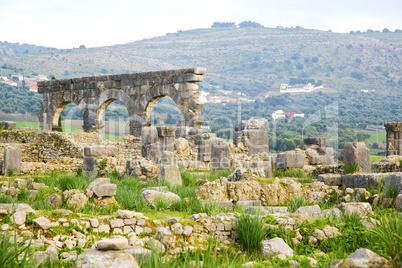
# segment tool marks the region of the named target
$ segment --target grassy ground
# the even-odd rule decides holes
[[[296,226],[303,237],[300,243],[296,243],[292,240],[296,235],[296,231],[280,226],[268,227],[279,223],[272,215],[262,216],[245,214],[243,210],[236,208],[234,212],[243,213],[234,226],[238,236],[237,242],[225,245],[214,239],[209,239],[203,244],[204,250],[185,251],[172,258],[167,254],[155,252],[151,259],[140,260],[141,267],[190,267],[192,262],[199,263],[194,267],[239,267],[246,262],[255,261],[254,267],[289,267],[288,260],[282,260],[276,257],[264,262],[259,253],[259,240],[280,237],[293,249],[296,256],[292,258],[300,263],[300,267],[311,267],[306,257],[315,258],[318,262],[318,267],[328,267],[334,260],[344,258],[359,248],[367,248],[386,257],[390,256],[397,265],[401,264],[401,257],[398,257],[401,251],[402,223],[402,216],[393,209],[384,209],[380,207],[374,207],[374,218],[383,223],[370,231],[363,225],[362,218],[354,214],[345,214],[339,218],[326,217],[299,221]],[[115,197],[121,209],[128,209],[139,212],[143,212],[151,220],[156,219],[163,220],[168,216],[176,216],[186,219],[194,213],[207,213],[210,217],[226,211],[216,206],[202,204],[195,194],[197,183],[201,178],[199,172],[181,171],[183,186],[172,186],[165,182],[157,184],[150,181],[147,185],[143,185],[134,177],[122,177],[117,172],[107,173],[104,177],[109,177],[112,183],[117,184],[117,191]],[[53,208],[47,206],[46,200],[53,193],[73,189],[85,190],[90,181],[79,172],[75,174],[58,172],[47,174],[25,177],[47,184],[49,188],[41,188],[37,196],[33,198],[29,196],[27,191],[23,191],[16,197],[8,197],[0,194],[0,203],[24,202],[30,204],[34,209],[39,211],[37,215],[29,216],[28,222],[42,215],[54,219],[60,217],[53,212]],[[175,193],[181,197],[181,201],[173,204],[159,202],[153,207],[144,202],[141,197],[142,188],[151,186],[167,186],[169,191]],[[68,219],[78,217],[78,213],[82,213],[84,217],[100,217],[104,215],[116,216],[118,205],[112,205],[106,208],[99,208],[95,206],[95,200],[91,199],[85,207],[71,214]],[[340,236],[319,241],[314,245],[308,242],[308,237],[317,229],[321,229],[328,225],[338,228]],[[312,204],[301,197],[296,196],[281,206],[287,206],[290,211],[295,211],[298,207]],[[206,172],[202,178],[212,181],[231,174],[229,170],[216,172]],[[319,203],[320,209],[329,209],[334,207],[338,202],[336,194],[333,194],[327,204]],[[296,175],[301,178],[305,177],[298,169],[286,175]],[[8,223],[11,217],[2,215],[0,221]],[[0,180],[14,181],[16,175],[11,177],[1,177]],[[320,257],[314,256],[318,252],[325,252],[324,256]],[[189,220],[186,224],[194,225],[198,223]],[[63,208],[71,209],[67,204],[63,203]],[[52,267],[69,267],[60,264]],[[3,253],[7,258],[6,251],[0,253],[0,260]],[[56,229],[63,234],[64,229]],[[90,243],[85,247],[92,247]],[[203,266],[199,265],[202,260]]]

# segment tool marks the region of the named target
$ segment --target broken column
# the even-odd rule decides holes
[[[168,151],[172,152],[174,151],[175,133],[175,127],[160,126],[162,127],[157,127],[158,138],[159,144],[159,155],[161,156],[163,151]]]
[[[385,127],[387,132],[387,156],[390,155],[402,155],[402,122],[389,122],[384,124]]]
[[[309,159],[309,164],[312,165],[329,165],[334,164],[334,153],[333,148],[327,147],[326,148],[327,139],[324,137],[311,137],[307,138],[303,138],[303,147],[307,154]]]
[[[206,162],[210,162],[211,160],[211,141],[216,138],[216,134],[210,133],[203,133],[205,134],[200,134],[195,136],[197,149],[198,151],[197,156],[197,160],[199,161]]]
[[[363,142],[356,142],[352,143],[345,143],[343,153],[343,157],[345,162],[357,163],[359,171],[367,173],[371,171],[370,152],[370,151]]]
[[[215,170],[220,169],[229,169],[230,167],[230,150],[229,145],[227,141],[221,138],[216,138],[211,141],[211,168]]]
[[[305,164],[306,160],[306,156],[303,152],[295,150],[296,151],[287,151],[279,154],[278,153],[276,162],[277,168],[281,169],[294,168],[302,168]]]
[[[239,125],[236,129],[234,136],[234,142],[236,147],[241,141],[248,150],[248,154],[250,155],[262,153],[269,153],[269,142],[267,129],[268,125],[268,121],[262,117],[258,119],[242,120]]]
[[[159,159],[159,141],[157,128],[152,126],[150,127],[143,127],[141,133],[141,142],[142,144],[141,149],[142,157],[143,157],[148,160],[152,160],[154,163],[158,163]]]
[[[7,175],[5,176],[19,174],[21,173],[21,149],[19,148],[6,148],[4,152],[4,159],[2,171],[3,175]]]
[[[114,146],[85,146],[84,149],[83,171],[83,175],[88,177],[93,178],[97,177],[98,173],[98,167],[97,158],[101,158],[112,157],[116,156],[118,153],[118,148]]]
[[[175,159],[174,152],[167,151],[163,151],[162,154],[161,159],[161,163],[159,166],[159,172],[157,178],[158,182],[159,181],[163,179],[168,182],[172,185],[182,185],[182,181],[180,171],[178,166],[176,163]]]

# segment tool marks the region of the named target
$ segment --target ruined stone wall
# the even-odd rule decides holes
[[[0,162],[2,161],[5,148],[10,147],[20,148],[22,151],[22,172],[27,173],[40,171],[45,172],[55,170],[65,170],[74,171],[78,167],[82,166],[84,151],[84,147],[97,145],[104,146],[116,146],[118,149],[118,155],[113,159],[107,159],[108,163],[111,167],[120,166],[125,166],[127,159],[138,159],[141,155],[141,147],[140,140],[134,136],[128,135],[122,137],[119,141],[103,140],[98,134],[86,133],[71,133],[49,132],[29,132],[17,130],[15,131],[4,131],[0,132]]]

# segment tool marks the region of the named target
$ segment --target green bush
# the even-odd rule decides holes
[[[268,229],[265,225],[265,218],[258,213],[254,215],[247,213],[243,213],[236,221],[234,225],[234,229],[238,236],[238,241],[241,246],[250,253],[257,253],[260,248],[261,242],[268,234]]]
[[[380,223],[370,230],[373,234],[376,242],[376,246],[383,249],[385,252],[379,252],[382,256],[386,258],[391,262],[393,267],[402,267],[402,214],[399,213],[394,215],[388,216],[382,216],[380,219]]]

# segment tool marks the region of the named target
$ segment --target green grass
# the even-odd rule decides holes
[[[18,244],[16,235],[11,235],[8,233],[2,233],[0,236],[0,267],[4,268],[25,267],[39,267],[44,260],[43,259],[36,263],[34,263],[32,258],[30,258],[30,254],[32,250],[30,241],[28,245],[24,245],[25,241]]]
[[[276,167],[273,171],[273,177],[284,178],[284,177],[301,178],[305,178],[306,176],[303,170],[301,169],[296,168],[288,169],[276,169]]]
[[[356,173],[356,172],[358,169],[358,164],[353,162],[345,161],[343,168],[344,168],[344,173],[347,174],[351,174]]]
[[[241,245],[241,247],[250,253],[257,253],[260,248],[262,240],[266,237],[268,233],[268,229],[265,225],[265,218],[259,213],[255,214],[243,213],[236,221],[234,226],[234,230],[236,231],[239,244]]]
[[[370,136],[368,140],[373,143],[376,142],[377,142],[377,133],[378,135],[378,142],[386,142],[386,132],[377,132],[379,133],[373,132],[364,132],[365,134],[369,134]]]
[[[304,198],[304,197],[296,195],[292,198],[294,199],[289,200],[286,204],[289,209],[290,212],[294,212],[300,207],[312,205],[313,204]]]
[[[386,159],[386,156],[384,155],[385,156],[381,155],[370,155],[370,162],[372,163],[376,162],[380,162],[381,159]]]
[[[402,214],[399,213],[394,215],[388,216],[382,216],[380,219],[380,224],[375,226],[371,231],[374,235],[374,238],[378,247],[383,249],[384,251],[380,253],[380,254],[392,263],[392,267],[401,267],[402,263]]]

